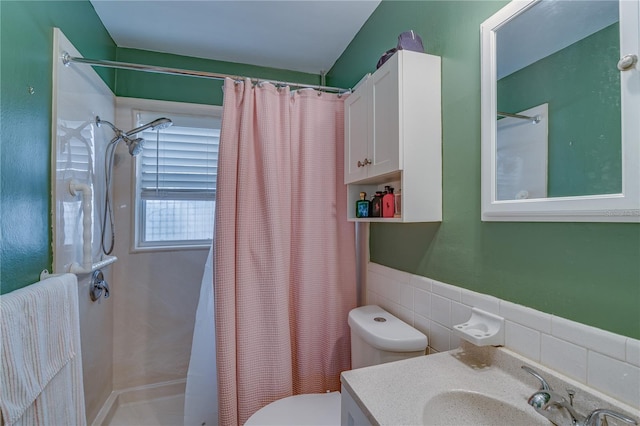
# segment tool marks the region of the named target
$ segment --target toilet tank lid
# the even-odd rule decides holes
[[[351,332],[358,335],[366,342],[370,345],[378,349],[395,352],[408,352],[425,350],[428,344],[426,336],[422,333],[376,305],[369,305],[352,309],[349,314],[348,323],[351,328]]]

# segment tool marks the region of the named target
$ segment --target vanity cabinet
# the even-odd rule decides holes
[[[341,392],[341,426],[371,426],[372,422],[367,417],[354,398],[351,391],[343,385]]]
[[[441,57],[404,50],[397,52],[378,70],[363,81],[345,101],[345,183],[348,187],[348,219],[355,221],[414,222],[442,221],[441,108]],[[355,205],[361,192],[366,192],[368,200],[377,191],[383,190],[386,185],[392,186],[397,194],[401,189],[402,199],[402,215],[395,218],[356,218]]]

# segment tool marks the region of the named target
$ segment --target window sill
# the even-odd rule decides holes
[[[211,247],[211,243],[206,244],[192,245],[177,245],[171,246],[167,245],[159,246],[154,246],[132,247],[129,252],[133,254],[138,253],[166,252],[171,251],[196,251],[209,250]]]

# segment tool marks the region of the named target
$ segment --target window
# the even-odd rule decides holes
[[[209,245],[213,236],[218,153],[221,117],[202,116],[145,111],[135,111],[134,115],[137,127],[161,117],[168,117],[173,121],[173,125],[167,128],[155,131],[150,129],[136,135],[145,139],[143,152],[136,159],[136,248],[185,247]]]

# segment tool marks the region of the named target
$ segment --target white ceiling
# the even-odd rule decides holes
[[[201,0],[197,1],[179,0],[91,0],[95,10],[114,41],[120,47],[133,48],[210,59],[306,72],[317,74],[330,69],[378,5],[381,0],[291,0],[287,1],[263,0]]]

